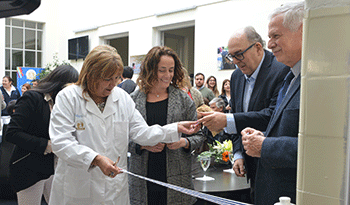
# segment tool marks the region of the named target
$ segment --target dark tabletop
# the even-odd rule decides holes
[[[194,176],[193,180],[194,188],[196,191],[207,192],[221,192],[236,191],[245,189],[249,189],[249,183],[247,183],[247,181],[246,177],[237,177],[234,172],[225,172],[222,170],[227,170],[230,168],[226,166],[217,167],[211,165],[205,173],[207,177],[208,176],[216,179],[212,181],[204,181],[194,179],[197,177],[201,177],[203,176],[203,172],[198,174]]]

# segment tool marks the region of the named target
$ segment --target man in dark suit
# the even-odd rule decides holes
[[[291,67],[291,71],[287,75],[278,96],[276,108],[271,118],[265,133],[251,128],[247,128],[242,131],[242,142],[247,155],[254,157],[257,161],[255,196],[255,203],[261,205],[268,205],[273,204],[279,201],[279,197],[284,196],[290,197],[292,203],[296,203],[297,154],[299,121],[300,93],[300,78],[301,62],[302,40],[302,23],[304,11],[304,2],[287,4],[275,10],[271,17],[269,25],[269,39],[268,46],[275,55],[277,60]]]
[[[135,89],[136,87],[136,83],[132,80],[133,74],[134,72],[132,68],[128,66],[124,66],[124,68],[122,76],[122,80],[124,80],[117,86],[125,90],[128,94],[132,93]]]
[[[199,120],[212,131],[218,131],[226,127],[226,132],[233,134],[238,134],[247,126],[262,130],[265,130],[275,107],[278,93],[285,76],[289,71],[290,68],[281,63],[277,62],[272,53],[264,49],[264,42],[254,28],[249,26],[234,33],[230,39],[228,45],[228,52],[229,50],[228,60],[237,65],[239,69],[235,70],[232,74],[231,79],[231,92],[232,114],[212,113],[203,114],[207,116]],[[241,177],[245,176],[246,171],[244,167],[244,163],[243,156],[245,159],[247,171],[247,176],[251,183],[251,197],[253,201],[256,164],[255,159],[244,154],[242,157],[243,147],[239,136],[237,135],[234,141],[234,148],[235,160],[234,169],[236,174]]]

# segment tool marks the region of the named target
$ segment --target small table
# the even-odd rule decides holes
[[[247,181],[247,177],[237,177],[234,172],[223,172],[229,168],[228,166],[211,166],[205,173],[208,176],[215,178],[215,180],[209,181],[203,181],[194,179],[197,177],[202,177],[204,174],[203,172],[195,175],[192,180],[194,185],[194,190],[217,196],[243,202],[250,203],[250,185]],[[196,205],[212,204],[214,203],[203,201],[205,200],[198,199]]]

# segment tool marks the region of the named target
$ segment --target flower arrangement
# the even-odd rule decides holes
[[[198,160],[201,157],[205,156],[214,157],[214,161],[217,162],[225,162],[225,163],[229,161],[229,154],[232,150],[232,141],[230,140],[226,140],[222,143],[216,140],[214,143],[214,145],[208,144],[209,147],[209,151],[205,151],[200,154],[199,153]]]

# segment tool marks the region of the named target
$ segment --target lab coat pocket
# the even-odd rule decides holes
[[[119,154],[124,153],[126,153],[126,151],[128,147],[128,140],[129,126],[128,122],[122,121],[114,121],[114,140],[114,144],[119,152]]]
[[[67,169],[65,170],[64,189],[64,194],[75,198],[89,198],[90,196],[90,177],[91,179],[90,173],[89,173],[85,170],[81,169],[77,169],[67,165]]]

